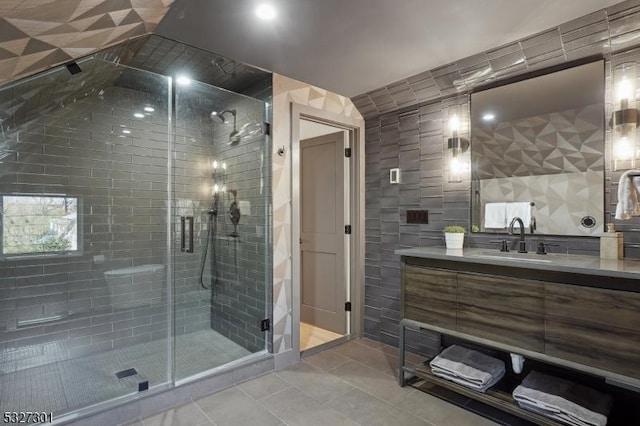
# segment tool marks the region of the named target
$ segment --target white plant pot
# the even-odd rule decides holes
[[[464,233],[445,233],[445,237],[446,247],[448,249],[462,249],[463,247],[464,237]]]

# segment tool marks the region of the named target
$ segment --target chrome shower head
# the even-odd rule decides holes
[[[225,110],[221,112],[213,111],[212,111],[210,115],[212,119],[214,118],[219,119],[222,123],[226,123],[227,121],[225,114],[229,114],[228,113],[232,114],[232,115],[234,119],[234,126],[235,128],[236,110],[234,109],[230,110]]]

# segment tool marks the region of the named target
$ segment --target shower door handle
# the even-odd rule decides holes
[[[185,218],[188,223],[189,233],[189,244],[185,251],[188,253],[193,253],[194,251],[194,216],[190,216]]]
[[[185,252],[185,223],[186,219],[185,216],[181,216],[181,252]]]

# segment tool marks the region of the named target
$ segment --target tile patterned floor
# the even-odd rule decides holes
[[[147,379],[151,385],[167,382],[167,343],[165,339],[155,341],[142,343],[80,358],[66,360],[21,370],[0,376],[0,411],[28,411],[38,407],[37,411],[52,412],[56,415],[137,391],[137,383],[143,379]],[[222,365],[249,355],[249,351],[213,330],[204,330],[177,336],[176,345],[176,377],[181,379]],[[123,379],[116,379],[115,372],[135,367],[139,374]]]
[[[308,357],[288,369],[263,376],[163,413],[128,424],[128,426],[186,426],[215,425],[219,426],[296,425],[312,426],[317,425],[360,425],[373,426],[377,425],[474,426],[489,426],[497,424],[444,401],[409,387],[400,388],[396,380],[397,358],[396,349],[367,339],[356,340]],[[416,356],[410,361],[419,362]]]

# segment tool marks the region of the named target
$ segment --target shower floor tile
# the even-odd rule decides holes
[[[151,387],[169,381],[167,362],[167,340],[163,339],[113,350],[80,358],[61,361],[0,375],[0,411],[42,411],[60,414],[137,391],[138,381],[148,380]],[[181,379],[225,364],[250,354],[250,352],[213,330],[204,330],[176,336],[176,378]],[[134,367],[139,374],[118,380],[114,373]]]

